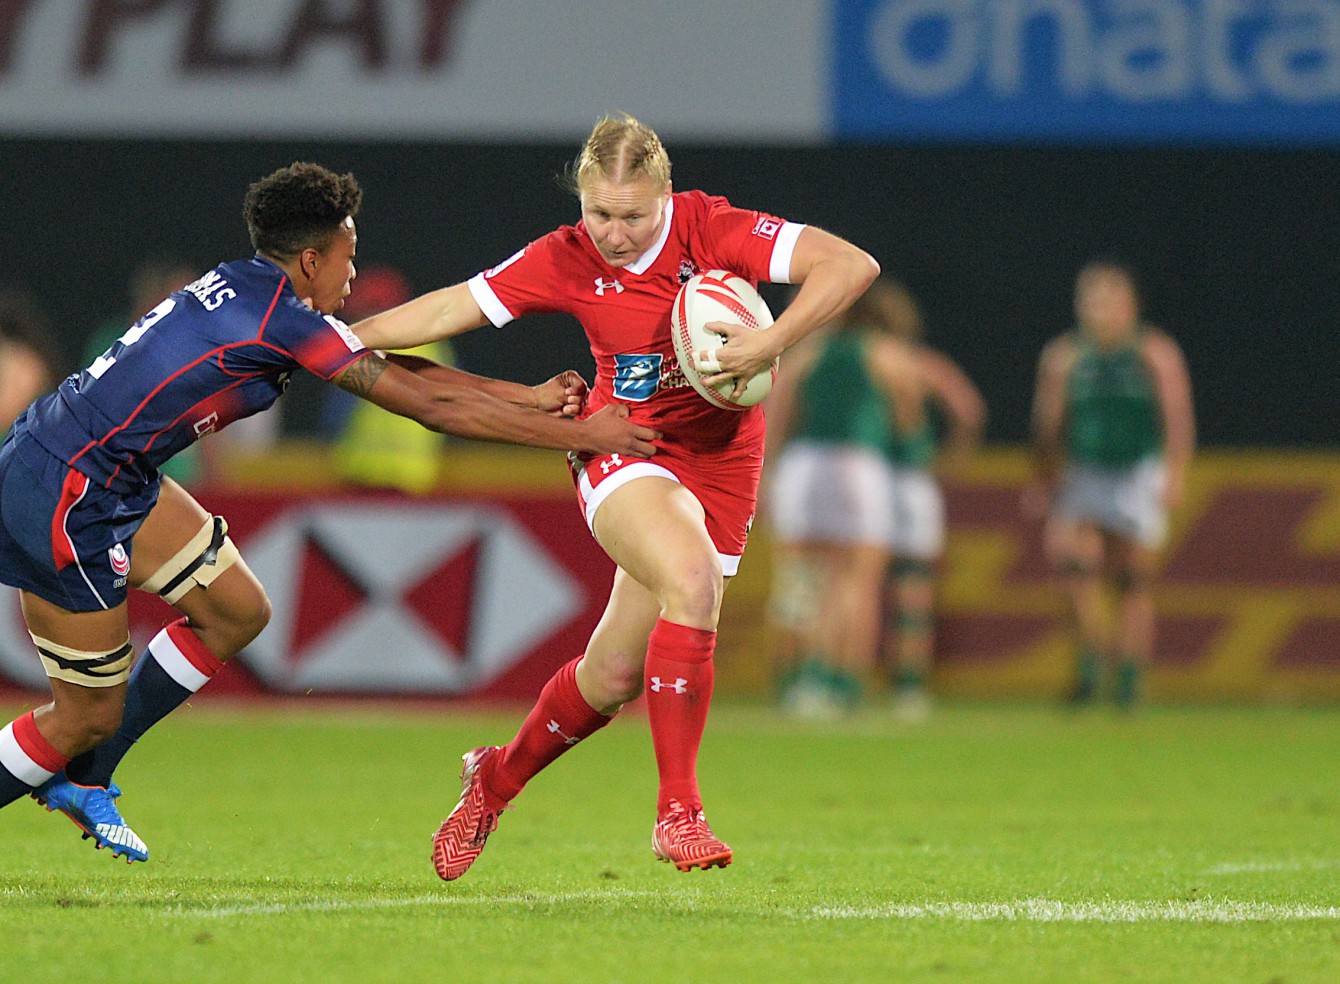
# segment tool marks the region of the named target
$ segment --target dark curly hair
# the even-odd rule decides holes
[[[250,186],[244,200],[243,212],[253,246],[259,253],[287,261],[308,247],[324,249],[345,219],[356,215],[361,204],[362,190],[352,173],[339,175],[315,163],[295,162],[260,179]]]

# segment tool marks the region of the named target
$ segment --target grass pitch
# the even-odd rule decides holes
[[[509,738],[521,716],[332,707],[238,710],[207,704],[181,710],[144,740],[119,772],[125,814],[153,851],[148,865],[127,866],[81,841],[73,825],[25,800],[0,811],[0,981],[45,982],[620,982],[1141,982],[1290,984],[1340,981],[1340,714],[1334,711],[1151,708],[1125,718],[1106,711],[1073,714],[1042,707],[945,706],[925,726],[905,727],[874,713],[834,725],[797,724],[758,706],[715,706],[700,764],[712,826],[737,852],[729,869],[681,874],[650,854],[655,771],[644,718],[621,719],[537,778],[507,814],[478,864],[459,883],[440,883],[428,862],[430,834],[458,796],[459,753],[474,745]]]

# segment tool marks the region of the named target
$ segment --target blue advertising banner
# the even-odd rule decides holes
[[[835,0],[833,62],[835,136],[850,140],[964,140],[1021,143],[1244,144],[1274,146],[1340,145],[1340,0]]]

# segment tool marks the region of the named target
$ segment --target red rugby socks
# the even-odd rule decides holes
[[[495,758],[485,777],[485,790],[492,797],[505,803],[514,798],[528,781],[575,744],[605,726],[613,717],[601,714],[589,705],[578,689],[575,675],[580,656],[561,667],[544,687],[537,701],[515,737]]]
[[[645,681],[648,716],[660,780],[658,815],[666,813],[669,800],[675,799],[687,807],[701,807],[696,774],[697,755],[705,728],[714,682],[714,655],[716,631],[690,627],[660,619],[650,635],[645,668]]]

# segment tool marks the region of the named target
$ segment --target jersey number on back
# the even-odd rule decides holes
[[[175,300],[169,297],[133,325],[102,355],[97,358],[88,368],[87,372],[95,379],[99,379],[115,363],[117,358],[124,349],[137,341],[155,324],[173,310],[176,304]]]

